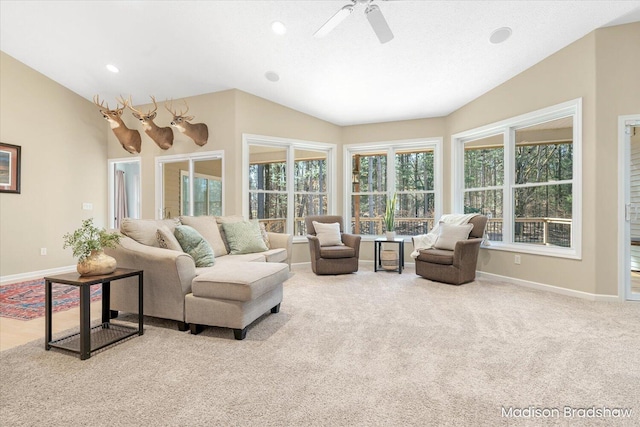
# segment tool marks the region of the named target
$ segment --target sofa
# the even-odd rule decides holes
[[[118,245],[104,251],[116,259],[118,267],[144,270],[144,315],[177,321],[181,332],[189,329],[195,334],[200,332],[204,326],[215,326],[233,329],[235,339],[244,339],[248,325],[268,311],[278,313],[282,299],[283,282],[289,277],[292,248],[292,234],[266,232],[263,227],[261,237],[265,247],[255,252],[240,253],[231,246],[224,228],[250,223],[239,216],[216,217],[212,216],[182,217],[164,220],[150,220],[124,219],[118,231],[123,235]],[[111,283],[111,317],[117,317],[119,312],[137,313],[137,287],[125,282],[130,278]],[[178,230],[194,230],[207,244],[213,254],[213,266],[198,266],[198,255],[186,253],[174,238]]]

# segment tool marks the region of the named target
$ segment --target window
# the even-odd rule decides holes
[[[265,224],[269,231],[292,233],[296,236],[306,236],[304,218],[309,215],[322,215],[331,212],[332,198],[329,192],[332,185],[331,174],[335,145],[248,135],[243,137],[246,173],[246,186],[249,197],[244,209],[249,219],[258,219]]]
[[[203,152],[196,153],[162,156],[156,158],[156,209],[158,218],[170,218],[182,215],[224,215],[223,194],[223,152]]]
[[[439,175],[441,161],[440,152],[441,140],[422,140],[418,141],[401,141],[363,145],[352,145],[345,148],[345,177],[351,176],[351,185],[347,184],[345,205],[346,211],[351,213],[350,232],[363,235],[381,235],[384,231],[383,220],[387,199],[397,193],[395,226],[397,235],[413,235],[427,233],[433,226],[434,218],[439,217],[441,209],[441,186]]]
[[[581,226],[580,195],[581,183],[580,175],[581,143],[581,100],[576,100],[453,136],[455,173],[454,180],[454,204],[458,212],[481,213],[488,216],[487,234],[493,248],[574,258],[580,258]]]

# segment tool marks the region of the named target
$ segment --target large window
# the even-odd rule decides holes
[[[581,104],[580,99],[453,136],[454,152],[454,162],[456,166],[454,204],[457,211],[468,213],[482,213],[489,217],[487,232],[492,247],[517,251],[580,258],[581,218],[580,202]]]
[[[305,217],[309,215],[323,215],[331,212],[332,198],[329,193],[332,185],[331,172],[335,149],[334,145],[257,136],[244,135],[244,148],[246,175],[246,186],[248,195],[248,202],[244,208],[247,216],[251,219],[258,219],[265,224],[267,229],[271,231],[292,233],[296,236],[306,236]]]
[[[395,230],[398,235],[413,235],[427,233],[433,226],[434,219],[440,216],[441,194],[439,175],[441,140],[423,140],[421,141],[401,141],[363,145],[352,145],[345,148],[346,205],[347,211],[351,213],[350,232],[363,235],[380,235],[385,231],[383,218],[387,201],[395,193],[397,197],[395,221]]]
[[[193,179],[194,183],[193,190],[194,199],[193,206],[193,216],[209,215],[222,216],[222,182],[221,177],[201,174],[194,174]],[[189,212],[190,202],[190,194],[189,175],[188,171],[181,171],[181,213]]]

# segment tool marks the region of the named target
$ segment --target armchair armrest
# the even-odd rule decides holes
[[[319,239],[315,236],[311,235],[307,235],[308,241],[309,239],[310,254],[311,258],[316,260],[320,259],[320,244]]]
[[[472,263],[475,270],[475,265],[477,261],[477,257],[482,239],[483,238],[474,238],[456,242],[453,255],[453,265],[457,267],[461,267],[463,263]]]
[[[359,253],[361,238],[361,236],[359,235],[350,234],[342,233],[341,238],[342,236],[342,241],[345,245],[350,247],[354,249],[355,251],[355,257],[359,259]]]

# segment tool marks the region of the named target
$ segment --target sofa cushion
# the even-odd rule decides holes
[[[268,249],[262,237],[259,224],[256,219],[252,221],[247,221],[231,223],[224,223],[223,227],[230,250],[230,254],[234,255],[239,254],[243,254],[268,251]]]
[[[436,249],[424,249],[420,251],[417,260],[438,264],[447,265],[453,265],[453,251],[444,250]]]
[[[155,220],[149,220],[126,218],[122,220],[120,229],[123,234],[142,244],[147,246],[160,247],[157,238],[157,230],[163,225],[165,226],[173,233],[176,227],[179,223],[178,219]]]
[[[214,252],[210,246],[200,233],[190,226],[184,225],[177,226],[174,233],[184,252],[192,256],[195,262],[195,267],[208,267],[213,266],[215,259]]]
[[[165,225],[161,225],[156,232],[156,236],[159,247],[161,248],[173,250],[182,251],[182,247],[176,238],[171,230]]]
[[[438,237],[434,245],[435,249],[454,250],[457,241],[467,240],[470,233],[474,226],[471,224],[458,225],[448,224],[441,221],[440,220],[439,225]]]
[[[325,246],[320,248],[320,256],[323,258],[331,259],[350,258],[355,257],[355,249],[351,247],[342,245],[344,246]]]
[[[313,220],[313,226],[316,232],[316,236],[319,240],[320,246],[338,246],[343,245],[340,232],[340,227],[339,223],[321,223]]]
[[[217,225],[216,218],[213,216],[181,216],[180,219],[182,224],[190,226],[199,232],[209,244],[213,251],[216,257],[221,257],[228,254],[228,253]]]
[[[243,268],[237,263],[226,263],[198,276],[193,280],[192,287],[193,296],[197,297],[241,301],[251,301],[274,289],[289,278],[288,265],[280,263],[250,263]]]

